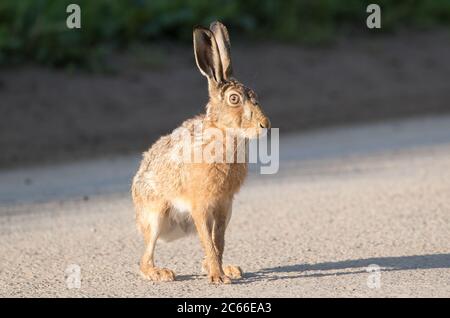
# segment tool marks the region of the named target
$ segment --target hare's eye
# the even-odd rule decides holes
[[[240,101],[240,96],[237,94],[232,94],[229,96],[229,100],[230,104],[235,105],[237,105]]]

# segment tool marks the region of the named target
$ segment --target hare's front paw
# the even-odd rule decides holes
[[[211,274],[213,275],[208,275],[208,279],[210,283],[217,284],[231,284],[231,279],[227,276],[224,274]]]
[[[242,270],[239,266],[229,265],[228,265],[223,268],[224,273],[229,277],[233,279],[238,279],[242,278],[242,274],[243,274]]]
[[[148,268],[141,268],[141,273],[144,278],[154,281],[174,281],[175,279],[175,273],[171,270],[164,268],[146,267]]]
[[[238,279],[242,278],[243,274],[243,273],[242,269],[238,266],[232,265],[228,265],[223,267],[223,272],[224,270],[225,275],[232,279]],[[202,265],[202,272],[206,274],[210,273],[209,272],[209,268],[208,264],[206,260],[203,260]]]

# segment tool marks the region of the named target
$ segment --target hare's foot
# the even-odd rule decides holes
[[[211,274],[213,275],[208,274],[208,279],[210,283],[215,284],[231,284],[231,279],[227,276],[224,274]]]
[[[225,275],[232,279],[238,279],[242,278],[243,273],[242,269],[238,266],[230,265],[226,265],[228,266],[224,266],[223,269]],[[206,260],[203,260],[202,265],[202,272],[208,275],[209,271],[209,269],[208,264]]]
[[[233,279],[238,279],[242,278],[242,273],[243,275],[242,269],[238,266],[230,265],[228,265],[223,267],[223,272],[224,270],[225,275]]]
[[[214,274],[210,274],[209,266],[205,258],[202,263],[202,271],[206,274],[207,274],[209,282],[215,284],[229,284],[231,283],[231,279],[225,273],[219,274],[221,273]]]
[[[175,274],[172,270],[164,268],[159,268],[147,266],[148,267],[141,267],[141,273],[144,278],[147,279],[154,281],[174,281],[175,279]]]

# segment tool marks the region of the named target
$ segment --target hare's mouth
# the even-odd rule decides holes
[[[251,128],[246,128],[241,130],[241,134],[244,138],[253,139],[258,138],[258,137],[263,135],[265,129],[263,129],[259,127],[255,127]]]

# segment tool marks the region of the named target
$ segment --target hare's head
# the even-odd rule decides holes
[[[208,80],[208,84],[210,101],[207,106],[207,117],[215,123],[219,128],[228,129],[238,129],[243,136],[250,138],[256,137],[266,128],[270,128],[270,120],[265,116],[260,107],[255,92],[237,81],[233,76],[230,52],[230,42],[228,32],[225,26],[219,22],[213,22],[209,29],[201,27],[195,27],[193,34],[194,50],[196,62],[200,71]]]

